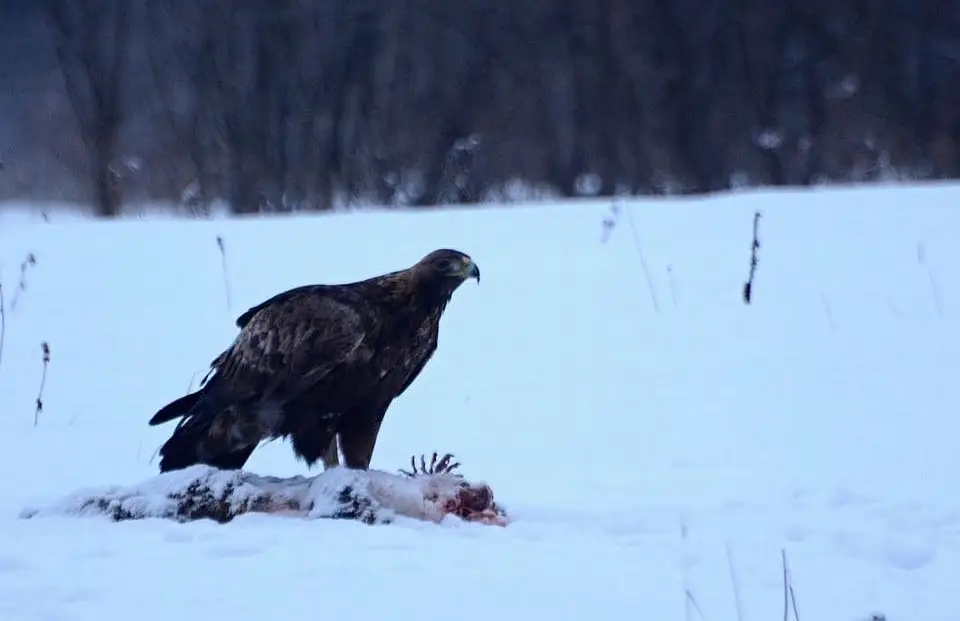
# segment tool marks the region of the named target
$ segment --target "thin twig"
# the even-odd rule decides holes
[[[201,372],[199,371],[195,371],[191,376],[187,389],[185,394],[188,394],[193,391],[194,382],[195,382],[197,375]]]
[[[942,302],[938,285],[933,274],[931,269],[927,268],[928,276],[938,318],[943,318],[943,311]]]
[[[788,566],[785,549],[782,549],[783,580],[784,588],[784,621],[789,621],[789,611],[792,607],[795,621],[800,621],[797,606],[794,589],[793,590],[792,579]]]
[[[691,603],[702,621],[706,621],[704,616],[691,591],[687,590],[686,595],[687,600]]]
[[[231,294],[229,282],[225,245],[222,237],[218,235],[216,238],[217,245],[221,255],[221,261],[223,281],[224,281],[226,303],[228,310],[232,308],[231,299]]]
[[[758,254],[760,247],[758,232],[759,221],[762,214],[758,211],[754,213],[751,252],[751,258],[749,274],[748,278],[743,287],[743,295],[744,303],[748,305],[752,303],[752,293],[757,266],[759,261]]]
[[[690,587],[689,574],[686,561],[683,557],[688,545],[688,530],[685,521],[681,520],[681,541],[682,545],[681,564],[681,569],[685,599],[685,621],[691,621],[691,617],[690,610],[692,606],[699,616],[702,621],[706,620],[694,596]]]
[[[796,601],[794,588],[792,583],[789,588],[790,595],[794,617],[795,621],[800,621],[799,616],[798,609]]]
[[[733,590],[738,621],[743,621],[743,611],[739,584],[732,556],[732,552],[728,541],[725,545],[728,564]]]
[[[48,343],[45,341],[41,344],[43,356],[43,367],[40,385],[36,401],[36,405],[34,421],[34,426],[38,426],[39,417],[43,409],[43,394],[47,375],[47,371],[50,360],[50,349]]]
[[[12,311],[16,309],[19,300],[20,294],[26,290],[27,286],[26,277],[28,269],[36,264],[36,260],[35,256],[31,251],[20,265],[20,273],[18,285],[14,292],[11,302],[10,310]]]
[[[827,319],[831,332],[836,333],[836,328],[831,309],[825,294],[821,292],[820,297]]]
[[[783,621],[788,621],[789,613],[789,595],[789,581],[786,560],[785,550],[782,551],[783,588],[783,595],[784,599],[783,604]]]
[[[640,239],[633,217],[631,209],[627,209],[626,212],[632,235],[636,252],[638,253],[647,283],[653,306],[656,313],[659,313],[659,304],[654,286]]]

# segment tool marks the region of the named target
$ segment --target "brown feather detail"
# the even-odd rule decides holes
[[[246,390],[259,392],[264,398],[279,393],[290,398],[313,384],[339,365],[369,361],[372,353],[369,348],[361,347],[367,335],[357,310],[330,297],[304,293],[265,308],[250,319],[226,355],[219,361],[217,373],[223,380]]]

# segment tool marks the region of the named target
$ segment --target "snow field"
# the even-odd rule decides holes
[[[601,243],[601,221],[610,215],[610,202],[400,213],[369,213],[240,220],[183,221],[158,217],[115,222],[0,220],[0,271],[6,322],[0,372],[0,432],[7,441],[0,464],[9,481],[0,496],[0,616],[6,620],[125,618],[151,619],[303,614],[402,620],[454,610],[460,618],[687,618],[760,620],[783,616],[781,551],[786,550],[801,619],[856,620],[880,610],[892,621],[955,619],[951,588],[960,570],[960,502],[955,495],[960,316],[957,186],[744,193],[701,200],[623,201],[609,241]],[[152,454],[173,428],[145,425],[152,412],[199,380],[211,359],[235,336],[234,317],[277,291],[309,282],[343,282],[405,266],[442,245],[470,252],[481,268],[482,282],[461,287],[444,316],[438,353],[412,388],[393,404],[381,431],[373,466],[388,470],[405,467],[412,452],[454,451],[469,478],[487,480],[518,522],[505,529],[447,522],[440,526],[410,522],[383,527],[246,516],[226,526],[68,518],[15,519],[23,506],[50,503],[81,488],[132,484],[156,475]],[[248,465],[252,471],[280,475],[306,473],[285,442],[261,446]],[[762,210],[754,303],[746,307],[739,296],[749,268],[752,218]],[[37,427],[34,406],[42,374],[41,341],[52,348]],[[15,308],[21,261],[34,254]]]

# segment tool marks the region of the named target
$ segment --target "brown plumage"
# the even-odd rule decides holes
[[[202,463],[223,469],[240,469],[263,439],[291,438],[294,453],[311,467],[321,458],[328,467],[337,463],[336,438],[338,434],[345,467],[368,469],[382,420],[393,399],[402,394],[417,377],[437,348],[439,321],[454,291],[468,278],[479,280],[479,269],[467,254],[442,248],[427,255],[411,267],[353,283],[308,285],[285,291],[244,312],[235,322],[241,330],[233,343],[214,360],[201,388],[164,406],[148,422],[152,426],[183,417],[160,451],[162,472]]]

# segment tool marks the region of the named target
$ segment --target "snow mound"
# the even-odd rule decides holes
[[[156,518],[185,522],[206,519],[226,524],[238,516],[250,513],[281,515],[310,519],[324,518],[357,520],[367,524],[388,524],[400,516],[439,523],[449,515],[468,521],[506,525],[506,512],[494,502],[492,489],[484,483],[471,483],[450,470],[394,474],[376,470],[354,470],[340,467],[327,470],[316,476],[271,477],[240,470],[229,471],[198,465],[178,471],[163,473],[139,484],[125,487],[113,486],[80,490],[46,507],[28,507],[19,514],[21,518],[64,516],[104,516],[116,521]]]

